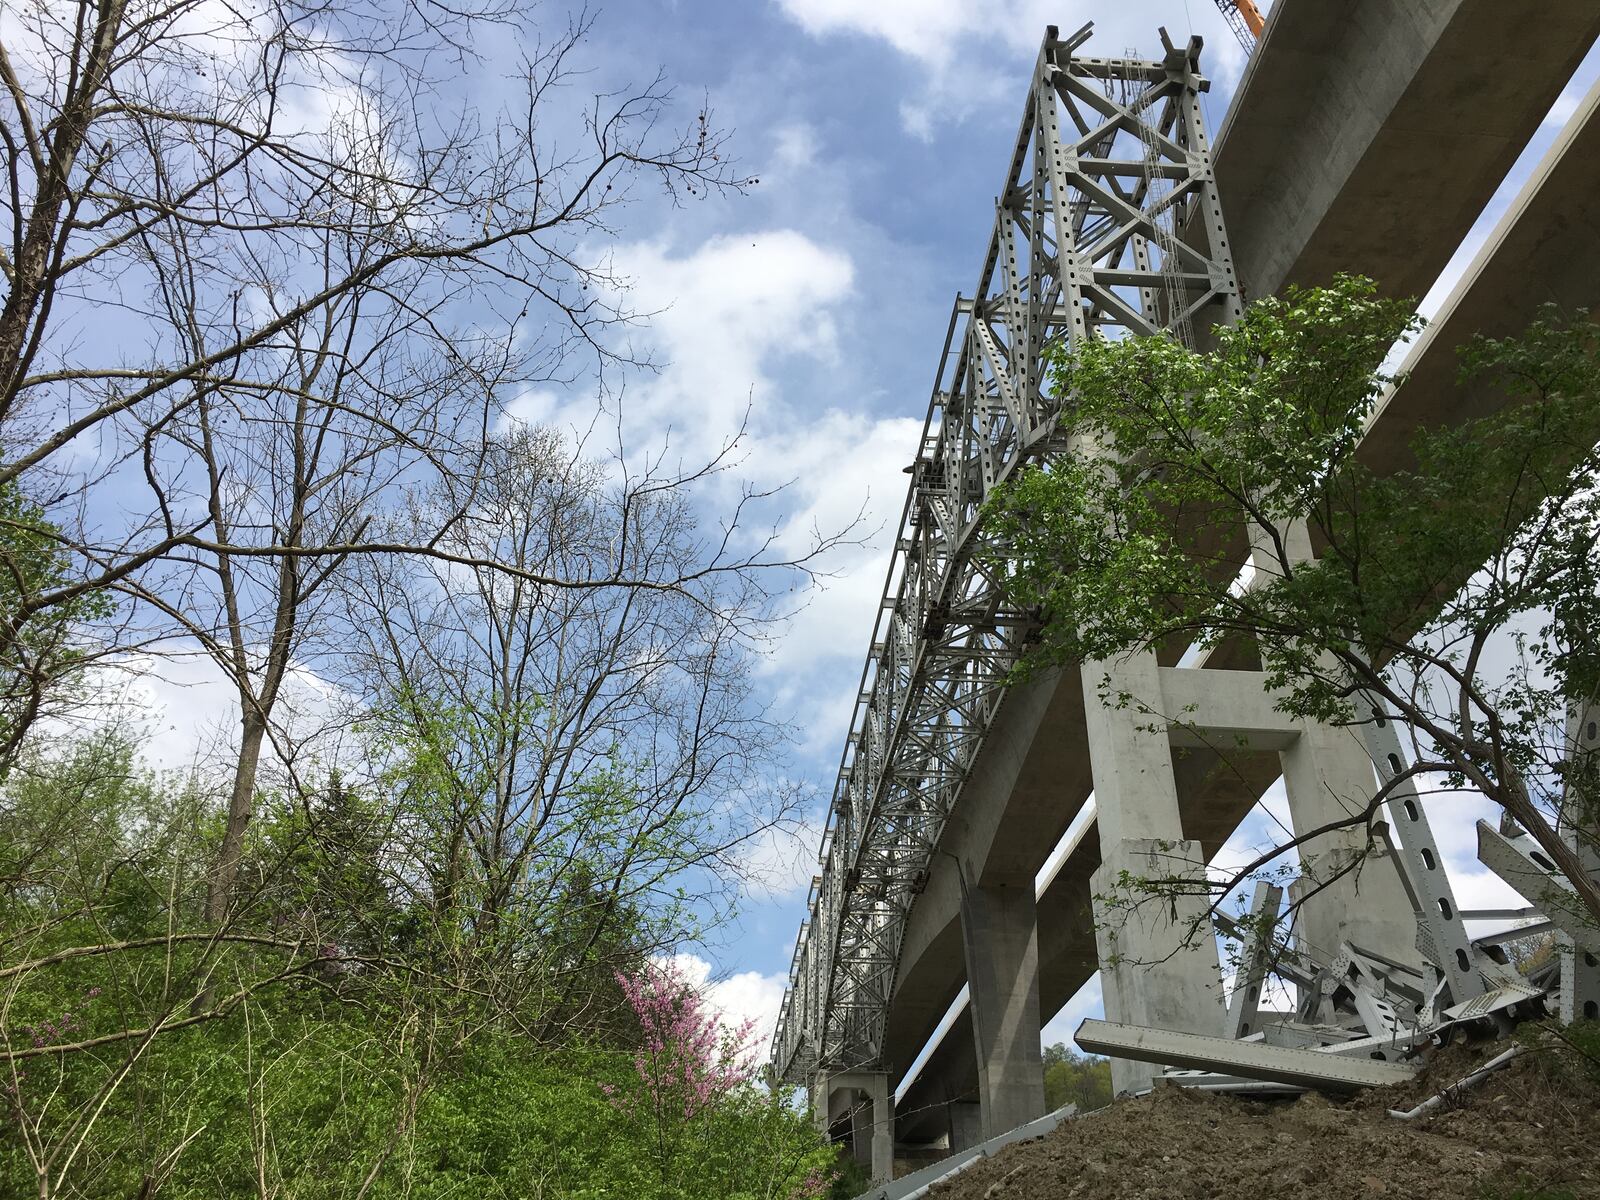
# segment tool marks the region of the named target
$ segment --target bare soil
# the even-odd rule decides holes
[[[1340,1100],[1312,1093],[1292,1100],[1256,1100],[1166,1088],[1063,1124],[1046,1138],[1012,1146],[930,1191],[930,1200],[1206,1200],[1247,1196],[1253,1200],[1370,1200],[1374,1197],[1462,1200],[1600,1200],[1600,1087],[1571,1055],[1553,1047],[1529,1050],[1500,1071],[1423,1118],[1404,1122],[1388,1115],[1388,1108],[1408,1109],[1462,1078],[1483,1061],[1507,1048],[1503,1043],[1438,1051],[1417,1081]]]

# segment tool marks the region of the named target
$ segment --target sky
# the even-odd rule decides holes
[[[827,796],[836,770],[887,559],[953,298],[975,285],[1032,66],[1046,24],[1069,30],[1094,19],[1093,53],[1159,55],[1158,25],[1180,41],[1193,32],[1206,39],[1201,68],[1215,81],[1204,110],[1215,132],[1245,64],[1245,54],[1210,0],[616,0],[599,8],[589,54],[594,86],[663,68],[689,112],[704,99],[732,134],[740,164],[759,180],[745,196],[715,197],[674,207],[644,199],[624,214],[612,252],[617,269],[632,280],[634,308],[658,314],[632,335],[665,365],[630,382],[625,402],[635,437],[670,441],[688,459],[717,446],[748,412],[745,477],[789,486],[781,505],[782,536],[798,546],[811,528],[839,529],[860,515],[866,543],[833,555],[827,584],[807,594],[759,673],[764,700],[796,730],[795,768]],[[815,858],[822,800],[815,821],[794,840],[766,839],[754,853],[762,883],[751,888],[738,922],[683,960],[722,1006],[768,1030],[776,1016]],[[140,683],[162,765],[178,765],[217,733],[221,685],[196,673],[175,678]],[[1591,55],[1429,299],[1436,306],[1600,66]],[[1513,903],[1474,863],[1469,822],[1457,817],[1439,831],[1462,888],[1462,905]],[[576,389],[516,396],[510,408],[518,419],[586,426],[594,401]],[[1047,1026],[1045,1041],[1065,1040],[1079,1019],[1098,1011],[1099,993],[1092,985]],[[1224,854],[1239,854],[1269,835],[1270,817],[1258,812]]]

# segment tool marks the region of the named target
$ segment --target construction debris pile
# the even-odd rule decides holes
[[[1444,1102],[1414,1120],[1396,1119],[1389,1110],[1410,1110],[1504,1051],[1505,1043],[1485,1042],[1438,1051],[1417,1079],[1338,1100],[1313,1091],[1294,1099],[1263,1099],[1170,1086],[1064,1123],[1040,1140],[1013,1145],[928,1190],[928,1200],[1062,1200],[1096,1198],[1187,1200],[1293,1196],[1300,1200],[1367,1200],[1381,1196],[1475,1200],[1575,1200],[1600,1196],[1600,1089],[1595,1064],[1555,1037],[1541,1033],[1529,1050],[1470,1090],[1448,1093]]]

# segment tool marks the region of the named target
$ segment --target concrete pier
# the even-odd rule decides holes
[[[970,887],[962,899],[961,920],[969,985],[974,1045],[977,1054],[982,1136],[986,1139],[1041,1116],[1045,1113],[1041,1054],[1036,900],[1031,880],[1018,887]]]
[[[1185,839],[1164,709],[1160,668],[1153,654],[1145,653],[1112,662],[1087,663],[1082,669],[1090,757],[1098,815],[1102,861],[1091,882],[1105,1010],[1110,1021],[1213,1035],[1221,1034],[1223,1015],[1219,953],[1204,916],[1210,900],[1204,889],[1206,859],[1199,842]],[[1113,1060],[1113,1083],[1118,1094],[1145,1088],[1157,1070],[1148,1063]],[[1144,894],[1125,880],[1193,880],[1186,895],[1169,898]]]
[[[820,1078],[813,1086],[810,1098],[815,1119],[820,1128],[828,1131],[846,1117],[850,1120],[850,1135],[854,1157],[871,1171],[873,1182],[888,1182],[892,1179],[894,1146],[894,1109],[889,1077],[886,1072],[858,1072],[838,1073]]]

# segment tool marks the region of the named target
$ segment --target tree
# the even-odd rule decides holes
[[[550,32],[510,2],[216,5],[212,0],[110,0],[8,7],[0,34],[1,266],[8,288],[0,319],[0,967],[1,1189],[57,1194],[374,1194],[417,1178],[450,1195],[492,1177],[514,1195],[543,1190],[545,1164],[508,1164],[510,1136],[467,1163],[453,1159],[449,1109],[486,1111],[467,1083],[566,1092],[562,1120],[589,1133],[584,1162],[606,1162],[600,1099],[561,1074],[614,1060],[621,993],[613,978],[686,929],[690,894],[726,894],[739,845],[787,803],[756,785],[782,734],[747,705],[748,655],[778,592],[813,562],[744,527],[755,492],[711,535],[694,498],[736,451],[675,471],[619,448],[605,463],[536,432],[503,432],[509,402],[534,385],[606,390],[636,362],[616,334],[635,317],[605,255],[621,206],[654,188],[668,201],[747,187],[708,111],[678,112],[660,76],[572,104],[590,17]],[[219,805],[200,783],[155,779],[134,768],[132,746],[43,745],[41,719],[86,662],[148,646],[209,656],[235,687],[239,728]],[[340,715],[359,726],[342,777],[297,745],[289,683],[311,671],[352,702]],[[554,1123],[537,1128],[552,1161],[564,1162]]]
[[[1101,1057],[1080,1055],[1060,1042],[1044,1048],[1043,1061],[1046,1106],[1051,1112],[1073,1103],[1080,1113],[1093,1111],[1109,1104],[1112,1098],[1112,1085],[1109,1060]]]
[[[485,437],[508,401],[530,386],[600,379],[634,361],[610,336],[634,317],[604,255],[613,212],[650,183],[673,199],[748,186],[706,110],[673,123],[671,92],[659,76],[571,111],[564,99],[591,23],[587,15],[550,36],[513,3],[339,5],[277,0],[242,8],[198,0],[109,0],[101,5],[27,5],[8,12],[0,105],[1,210],[9,236],[0,253],[9,293],[0,314],[0,489],[38,512],[62,554],[56,578],[17,597],[0,616],[0,652],[48,614],[116,589],[151,638],[195,639],[237,686],[241,725],[206,913],[214,925],[227,914],[268,740],[292,751],[273,720],[284,682],[330,635],[323,608],[331,586],[354,559],[408,555],[508,571],[547,595],[561,589],[675,588],[806,564],[731,534],[679,574],[632,581],[615,562],[580,580],[462,556],[442,536],[452,515],[398,543],[380,536],[402,493],[447,478],[462,512],[474,505]],[[474,95],[449,81],[469,76],[505,86]]]
[[[553,913],[554,897],[567,896],[562,921],[589,924],[592,955],[582,971],[500,974],[519,989],[555,985],[550,1014],[566,1013],[580,984],[629,965],[604,962],[604,952],[663,950],[710,917],[736,880],[743,845],[791,816],[801,797],[780,780],[785,733],[751,702],[749,641],[761,631],[771,599],[757,581],[712,575],[688,585],[695,564],[713,557],[681,476],[653,472],[617,480],[604,462],[579,456],[552,430],[516,425],[488,443],[470,501],[447,479],[417,498],[397,538],[449,521],[442,543],[457,560],[395,559],[368,562],[350,576],[351,680],[378,761],[394,755],[392,810],[413,813],[416,825],[396,831],[432,848],[426,882],[429,908],[442,919],[469,921],[463,935],[514,963],[529,914]],[[536,576],[602,580],[620,574],[635,584],[564,590],[528,582]],[[626,948],[612,934],[630,930]]]
[[[84,672],[96,657],[97,647],[86,637],[86,627],[109,616],[113,608],[105,592],[78,592],[72,599],[7,626],[0,634],[0,783],[8,776],[25,744],[43,720],[70,711],[78,697]],[[71,563],[59,540],[59,530],[46,520],[41,508],[26,498],[15,484],[0,485],[0,612],[25,611],[37,596],[61,587],[69,578]]]
[[[828,1193],[833,1173],[826,1168],[832,1151],[783,1092],[758,1085],[750,1021],[731,1029],[672,965],[652,963],[633,975],[618,978],[638,1026],[630,1080],[601,1087],[615,1108],[633,1120],[655,1166],[655,1188],[646,1194],[662,1197],[734,1196],[769,1197],[773,1200],[817,1200]]]
[[[1079,663],[1142,649],[1233,646],[1256,658],[1284,713],[1344,725],[1387,717],[1408,733],[1413,763],[1398,775],[1438,791],[1482,793],[1531,834],[1572,883],[1590,919],[1600,920],[1600,891],[1557,825],[1564,792],[1595,794],[1563,731],[1568,712],[1600,696],[1600,490],[1600,330],[1584,316],[1545,311],[1521,338],[1476,340],[1463,350],[1463,375],[1496,384],[1506,402],[1496,413],[1417,433],[1411,467],[1378,478],[1356,454],[1368,419],[1385,388],[1405,384],[1378,369],[1397,339],[1419,327],[1408,303],[1380,298],[1370,281],[1344,276],[1332,286],[1256,302],[1208,353],[1191,353],[1167,338],[1091,339],[1055,357],[1050,372],[1071,449],[997,495],[991,512],[1009,548],[1002,566],[1013,602],[1042,616],[1032,663]],[[1371,829],[1391,788],[1375,784],[1369,803],[1347,823]],[[1216,889],[1220,894],[1299,843],[1282,843]],[[1594,848],[1593,812],[1571,827]]]

